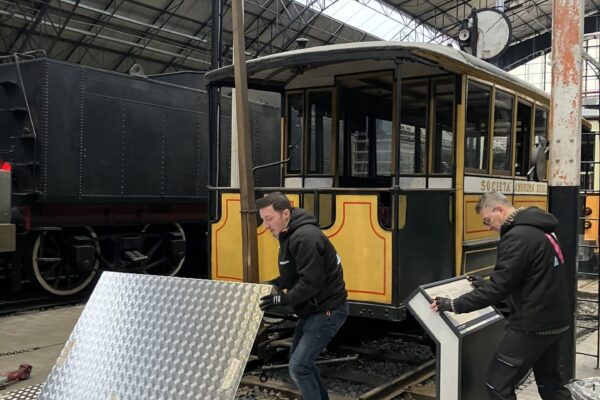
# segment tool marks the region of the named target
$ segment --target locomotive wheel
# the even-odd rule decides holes
[[[71,228],[43,231],[36,237],[32,252],[32,266],[35,277],[39,284],[49,292],[58,295],[71,295],[84,289],[93,279],[98,269],[99,262],[96,258],[92,270],[80,270],[68,259],[68,246],[66,242],[74,236],[83,236],[94,239],[96,235],[92,228],[87,227]],[[94,240],[94,246],[99,252],[99,244]]]
[[[179,259],[170,256],[170,237],[171,233],[181,235],[181,239],[186,240],[185,232],[179,223],[164,225],[145,225],[142,231],[145,235],[143,254],[145,254],[148,258],[143,272],[147,274],[169,276],[175,276],[182,267],[185,260],[185,256]]]

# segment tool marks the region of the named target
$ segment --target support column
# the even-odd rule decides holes
[[[575,312],[577,287],[576,272],[578,203],[580,179],[581,139],[581,119],[582,115],[581,100],[583,23],[584,0],[553,0],[552,21],[552,83],[550,117],[550,160],[549,195],[550,211],[559,219],[560,223],[557,233],[560,240],[565,258],[565,265],[571,273],[569,277],[570,297],[570,308],[574,318]],[[573,336],[569,379],[574,377],[575,369],[575,326]]]
[[[252,169],[252,158],[250,134],[249,111],[247,77],[245,51],[244,24],[243,19],[243,1],[232,1],[232,9],[235,87],[236,118],[238,131],[238,151],[242,225],[243,267],[243,278],[244,282],[258,283],[259,279],[258,269],[257,228],[254,183]]]

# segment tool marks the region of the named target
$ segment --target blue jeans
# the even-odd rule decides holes
[[[319,371],[315,363],[318,356],[331,340],[346,320],[349,310],[348,302],[331,311],[314,314],[305,319],[300,319],[296,325],[289,364],[289,373],[301,392],[303,400],[325,400],[329,399],[326,388],[321,380]]]

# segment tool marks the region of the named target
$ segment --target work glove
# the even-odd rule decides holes
[[[448,298],[444,297],[435,297],[435,302],[437,306],[437,311],[441,313],[442,312],[447,311],[451,312],[455,312],[453,305],[453,299]]]
[[[471,275],[467,276],[468,281],[470,282],[472,286],[476,289],[484,285],[486,280],[479,276],[474,275]]]
[[[262,311],[265,311],[270,308],[276,306],[287,305],[287,297],[285,293],[279,291],[275,294],[271,294],[261,297],[260,300],[259,306]]]

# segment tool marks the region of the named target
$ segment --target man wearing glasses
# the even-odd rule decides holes
[[[431,305],[432,309],[439,312],[447,311],[457,313],[471,312],[506,300],[511,310],[504,336],[489,367],[486,383],[490,399],[516,399],[515,387],[532,367],[541,399],[572,399],[569,390],[565,388],[569,363],[572,315],[569,310],[568,274],[564,265],[564,258],[554,232],[558,222],[554,216],[536,207],[515,209],[505,196],[496,192],[489,192],[482,195],[475,209],[489,230],[500,232],[496,264],[489,281],[481,280],[473,282],[476,289],[457,298],[437,297]]]

